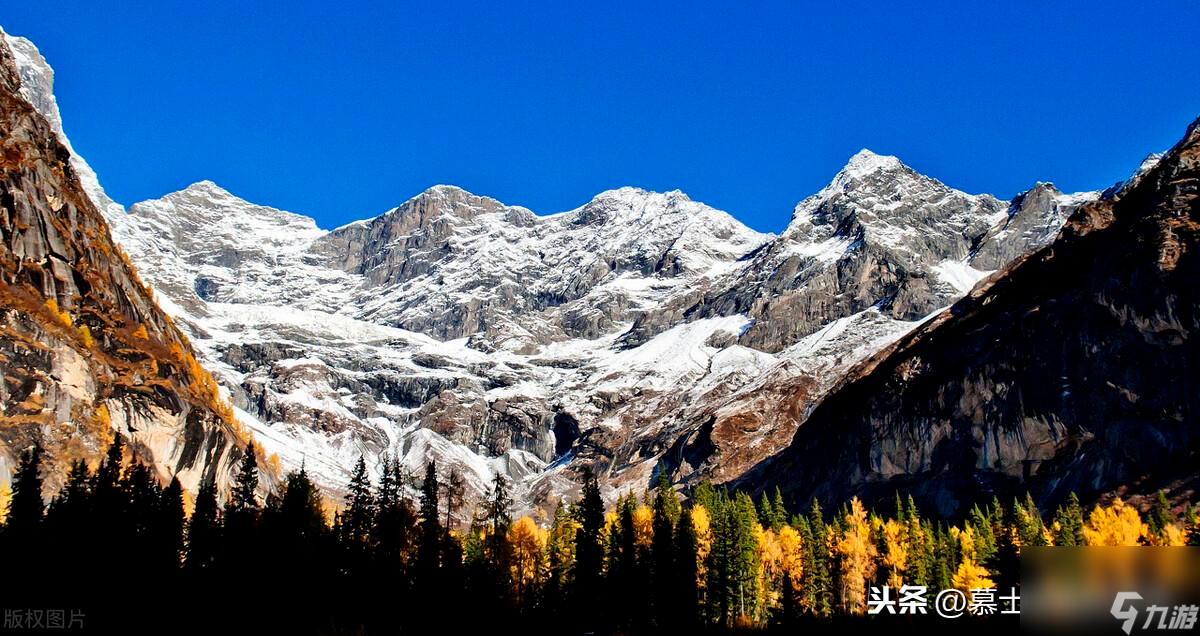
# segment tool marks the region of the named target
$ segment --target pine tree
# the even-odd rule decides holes
[[[692,511],[692,508],[684,508],[675,528],[672,550],[674,557],[673,577],[668,589],[672,592],[675,600],[670,604],[673,622],[681,631],[693,627],[698,617],[698,544]]]
[[[675,582],[675,529],[671,511],[678,508],[679,504],[664,471],[660,470],[653,505],[653,513],[651,549],[651,574],[653,578],[653,604],[656,625],[665,626],[678,611],[673,607],[676,595],[670,588]]]
[[[465,491],[465,483],[461,474],[457,469],[453,468],[450,471],[444,488],[446,500],[446,515],[445,528],[450,529],[454,527],[453,516],[459,509],[462,503]]]
[[[131,562],[160,565],[165,563],[159,551],[161,547],[158,543],[161,538],[160,528],[162,520],[161,507],[161,487],[146,465],[135,459],[126,470],[121,486],[125,494],[124,509],[124,530],[119,536],[121,550]]]
[[[1060,506],[1056,512],[1054,524],[1054,541],[1056,546],[1081,546],[1086,545],[1083,533],[1084,522],[1079,497],[1072,491],[1068,497],[1068,502],[1065,508]]]
[[[1006,513],[1007,518],[1000,519],[1000,531],[996,538],[996,548],[989,557],[981,562],[991,574],[997,589],[1006,592],[1011,589],[1020,587],[1020,565],[1018,527],[1017,516],[1018,512],[1015,508]]]
[[[257,461],[257,450],[253,444],[248,444],[244,452],[237,476],[230,492],[230,498],[226,505],[226,517],[241,515],[253,515],[261,509],[256,496],[259,480]]]
[[[435,592],[438,584],[437,577],[441,559],[442,537],[442,529],[439,522],[439,485],[434,462],[428,462],[422,484],[420,498],[420,535],[416,558],[415,587],[422,592],[422,601],[427,602]]]
[[[1014,500],[1013,509],[1016,514],[1016,521],[1019,543],[1023,546],[1042,546],[1046,545],[1044,525],[1037,507],[1031,496],[1028,492],[1024,503]]]
[[[178,569],[184,552],[184,534],[186,519],[184,504],[183,488],[177,477],[173,477],[166,488],[162,490],[159,506],[159,518],[156,530],[159,558],[167,570],[172,572]]]
[[[393,472],[392,467],[395,457],[384,456],[381,462],[380,471],[380,480],[377,499],[377,513],[394,505],[399,501],[401,485],[398,472]]]
[[[384,461],[380,484],[379,502],[374,523],[375,539],[375,558],[378,572],[385,574],[384,580],[390,580],[394,585],[408,581],[407,563],[413,551],[413,543],[417,534],[416,530],[417,516],[409,500],[400,494],[404,479],[398,458],[393,457]]]
[[[125,520],[125,494],[122,490],[121,485],[124,445],[122,436],[117,433],[110,444],[94,478],[92,489],[94,506],[93,510],[99,527],[110,536],[104,536],[101,540],[105,543],[112,543],[114,539],[120,538],[124,533],[119,529]]]
[[[547,547],[548,577],[543,592],[542,618],[549,624],[556,622],[559,618],[568,616],[565,606],[575,560],[575,545],[576,533],[579,527],[575,511],[569,506],[560,501],[556,507]]]
[[[718,492],[711,482],[704,480],[693,489],[691,499],[695,505],[700,505],[707,509],[710,513],[715,511],[718,498]]]
[[[5,529],[7,542],[11,550],[26,551],[36,550],[35,543],[39,535],[39,530],[42,524],[45,510],[42,491],[43,484],[41,475],[43,450],[39,445],[35,445],[22,453],[14,476],[12,488],[13,492]]]
[[[496,473],[493,479],[492,491],[485,505],[485,512],[488,522],[485,544],[484,578],[481,589],[490,597],[495,606],[490,614],[496,618],[501,618],[512,610],[512,600],[515,587],[512,580],[513,552],[508,537],[512,524],[511,511],[512,504],[507,481],[503,475]]]
[[[1166,496],[1165,491],[1159,490],[1156,495],[1155,501],[1150,512],[1147,522],[1148,527],[1151,534],[1159,536],[1163,535],[1165,531],[1175,520],[1170,510],[1170,504]]]
[[[777,531],[788,523],[788,512],[783,500],[782,494],[780,488],[776,486],[772,497],[773,517],[773,524],[771,528]]]
[[[986,562],[991,558],[996,549],[996,540],[992,520],[976,504],[970,511],[967,525],[973,530],[975,538],[975,550],[979,562]]]
[[[497,473],[494,477],[492,491],[486,506],[487,515],[493,534],[505,534],[511,524],[511,508],[512,504],[507,481],[503,475]]]
[[[365,459],[361,454],[352,473],[351,479],[347,487],[347,508],[342,515],[341,538],[343,544],[352,554],[351,559],[364,558],[375,515],[375,500],[371,491],[371,484],[366,468]]]
[[[735,588],[738,618],[761,618],[758,602],[760,598],[758,586],[758,542],[757,535],[761,530],[761,526],[757,526],[757,515],[753,500],[745,493],[739,491],[733,498],[734,548],[733,578],[732,582]]]
[[[217,504],[216,485],[211,477],[202,481],[198,492],[193,513],[188,525],[187,552],[184,566],[186,570],[193,572],[207,571],[212,569],[220,548],[222,531]]]
[[[828,547],[828,529],[825,523],[822,509],[817,499],[812,498],[806,525],[810,536],[802,536],[806,550],[806,559],[805,568],[808,573],[802,593],[802,606],[812,613],[819,616],[828,616],[833,610],[833,594],[831,556]]]
[[[605,521],[604,504],[595,475],[589,470],[584,475],[581,500],[577,508],[578,528],[575,534],[575,553],[574,588],[572,592],[572,603],[580,620],[580,625],[586,628],[596,628],[600,614],[598,608],[604,607],[604,600],[601,595],[601,581],[604,554],[601,536]]]
[[[135,460],[130,466],[124,479],[123,487],[129,499],[126,511],[132,526],[134,544],[145,544],[152,534],[156,533],[160,520],[161,489],[147,466]]]

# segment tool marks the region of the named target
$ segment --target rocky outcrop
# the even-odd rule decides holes
[[[929,508],[950,516],[977,501],[1027,492],[1051,508],[1073,490],[1088,498],[1126,484],[1154,489],[1172,478],[1194,474],[1200,442],[1199,357],[1200,293],[1200,120],[1174,149],[1139,177],[1106,198],[1076,210],[1055,242],[1016,262],[949,309],[861,365],[813,411],[785,451],[742,481],[758,489],[778,484],[794,504],[813,496],[832,504],[856,494],[870,501],[889,500],[897,490],[911,492]]]
[[[303,464],[326,490],[337,494],[361,454],[373,471],[381,457],[395,454],[416,474],[431,460],[466,474],[468,502],[485,494],[495,471],[512,480],[518,502],[552,508],[585,468],[601,474],[608,491],[644,488],[660,462],[678,482],[733,478],[781,449],[823,396],[856,362],[887,345],[1013,257],[1048,241],[1079,200],[1042,185],[1012,204],[955,190],[906,167],[896,159],[864,151],[854,156],[828,187],[798,205],[789,229],[778,237],[753,232],[729,215],[675,193],[622,188],[601,193],[578,209],[543,216],[450,186],[435,186],[379,216],[326,232],[305,216],[250,203],[207,181],[125,210],[108,200],[94,180],[82,184],[173,319],[191,338],[199,359],[227,389],[240,419],[288,469]],[[27,97],[56,122],[51,70],[27,42],[20,71],[30,79]],[[69,161],[80,176],[92,171],[74,154]]]
[[[1043,183],[1006,204],[989,195],[968,195],[912,170],[894,157],[880,156],[865,150],[855,155],[826,188],[797,205],[790,225],[782,235],[746,257],[748,264],[712,285],[671,299],[665,306],[640,316],[622,342],[635,346],[679,321],[742,313],[755,320],[738,343],[767,352],[779,352],[832,321],[875,307],[895,320],[914,321],[956,300],[989,272],[1052,239],[1071,210],[1095,196],[1094,192],[1068,196]]]
[[[49,462],[64,470],[48,472],[52,488],[71,460],[96,461],[115,432],[127,437],[135,454],[157,469],[161,479],[177,476],[191,489],[208,476],[224,486],[235,471],[247,440],[217,396],[215,382],[196,362],[186,338],[160,310],[123,253],[113,244],[104,218],[88,196],[53,125],[27,101],[7,36],[0,38],[0,372],[4,377],[0,389],[0,465],[11,467],[17,454],[34,443],[45,446]]]

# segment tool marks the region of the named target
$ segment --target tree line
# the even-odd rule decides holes
[[[1200,545],[1200,532],[1190,506],[1177,517],[1161,492],[1147,518],[1119,499],[1085,512],[1074,495],[1049,518],[1043,518],[1031,498],[975,508],[957,525],[923,517],[912,499],[898,496],[887,516],[866,509],[856,498],[829,514],[814,500],[805,511],[787,511],[778,490],[756,502],[747,494],[700,483],[684,503],[661,471],[656,486],[639,497],[629,493],[606,507],[596,477],[586,474],[578,502],[564,503],[542,524],[527,516],[513,519],[509,484],[499,475],[468,525],[454,527],[455,507],[461,505],[461,479],[440,479],[432,462],[419,482],[404,473],[395,457],[385,461],[374,484],[361,457],[355,466],[341,510],[331,511],[303,467],[287,476],[281,492],[259,501],[256,452],[249,448],[224,502],[211,481],[204,482],[191,502],[176,478],[163,487],[148,467],[131,459],[118,435],[94,470],[80,460],[71,466],[62,488],[45,505],[41,450],[35,447],[22,454],[6,506],[0,505],[0,562],[13,564],[20,584],[2,598],[9,604],[80,603],[101,620],[185,620],[192,628],[232,619],[219,610],[230,603],[245,604],[272,627],[312,633],[420,633],[440,628],[458,630],[509,625],[548,626],[558,632],[639,633],[671,630],[787,627],[865,612],[869,586],[921,585],[930,590],[1019,587],[1019,548],[1028,545]]]

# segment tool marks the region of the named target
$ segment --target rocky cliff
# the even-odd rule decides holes
[[[415,474],[431,460],[465,475],[468,502],[486,492],[494,473],[509,476],[520,505],[551,509],[585,468],[602,475],[606,494],[645,488],[660,463],[677,482],[733,479],[786,446],[811,410],[850,368],[965,294],[990,272],[1052,239],[1068,213],[1096,194],[1066,195],[1043,183],[1011,202],[960,192],[891,158],[864,151],[854,155],[826,188],[797,205],[788,228],[779,236],[761,234],[682,193],[621,188],[603,192],[576,209],[544,216],[451,186],[435,186],[381,214],[327,232],[307,217],[246,201],[208,181],[126,209],[110,201],[96,179],[83,178],[84,189],[108,219],[114,239],[128,251],[165,311],[191,337],[199,360],[229,393],[237,416],[288,469],[304,463],[321,486],[337,493],[361,453],[373,470],[379,458],[394,453]],[[52,122],[59,122],[49,68],[29,43],[18,41],[25,96]],[[74,154],[69,161],[81,177],[94,173]]]
[[[48,461],[62,468],[77,458],[96,462],[115,431],[129,438],[133,452],[156,469],[163,479],[178,475],[186,487],[195,488],[204,476],[226,484],[244,450],[247,438],[220,397],[216,384],[197,362],[187,340],[159,308],[124,253],[113,243],[106,221],[85,190],[67,149],[56,135],[57,122],[48,121],[26,98],[38,90],[24,90],[9,38],[0,36],[0,373],[4,374],[0,390],[0,474],[7,475],[21,450],[38,442],[46,448]],[[59,478],[66,470],[47,473]],[[31,46],[18,53],[30,56]]]
[[[1050,507],[1072,490],[1087,498],[1122,486],[1154,490],[1175,478],[1195,476],[1200,439],[1200,380],[1198,331],[1200,323],[1200,120],[1164,158],[1148,161],[1133,179],[1073,213],[1054,243],[1018,260],[959,302],[857,367],[810,415],[786,450],[742,481],[758,489],[778,484],[797,505],[813,495],[832,504],[856,494],[874,502],[907,490],[941,514],[956,514],[975,501],[1028,492]]]

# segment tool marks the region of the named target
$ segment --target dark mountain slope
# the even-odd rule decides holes
[[[1157,166],[1111,197],[1078,209],[1052,244],[1014,263],[935,319],[860,365],[812,414],[785,450],[738,481],[754,490],[779,484],[794,505],[814,496],[830,504],[857,494],[869,501],[890,500],[896,490],[909,491],[944,515],[958,514],[973,501],[1028,491],[1049,507],[1073,490],[1090,497],[1133,482],[1150,486],[1197,471],[1200,344],[1200,120]]]

